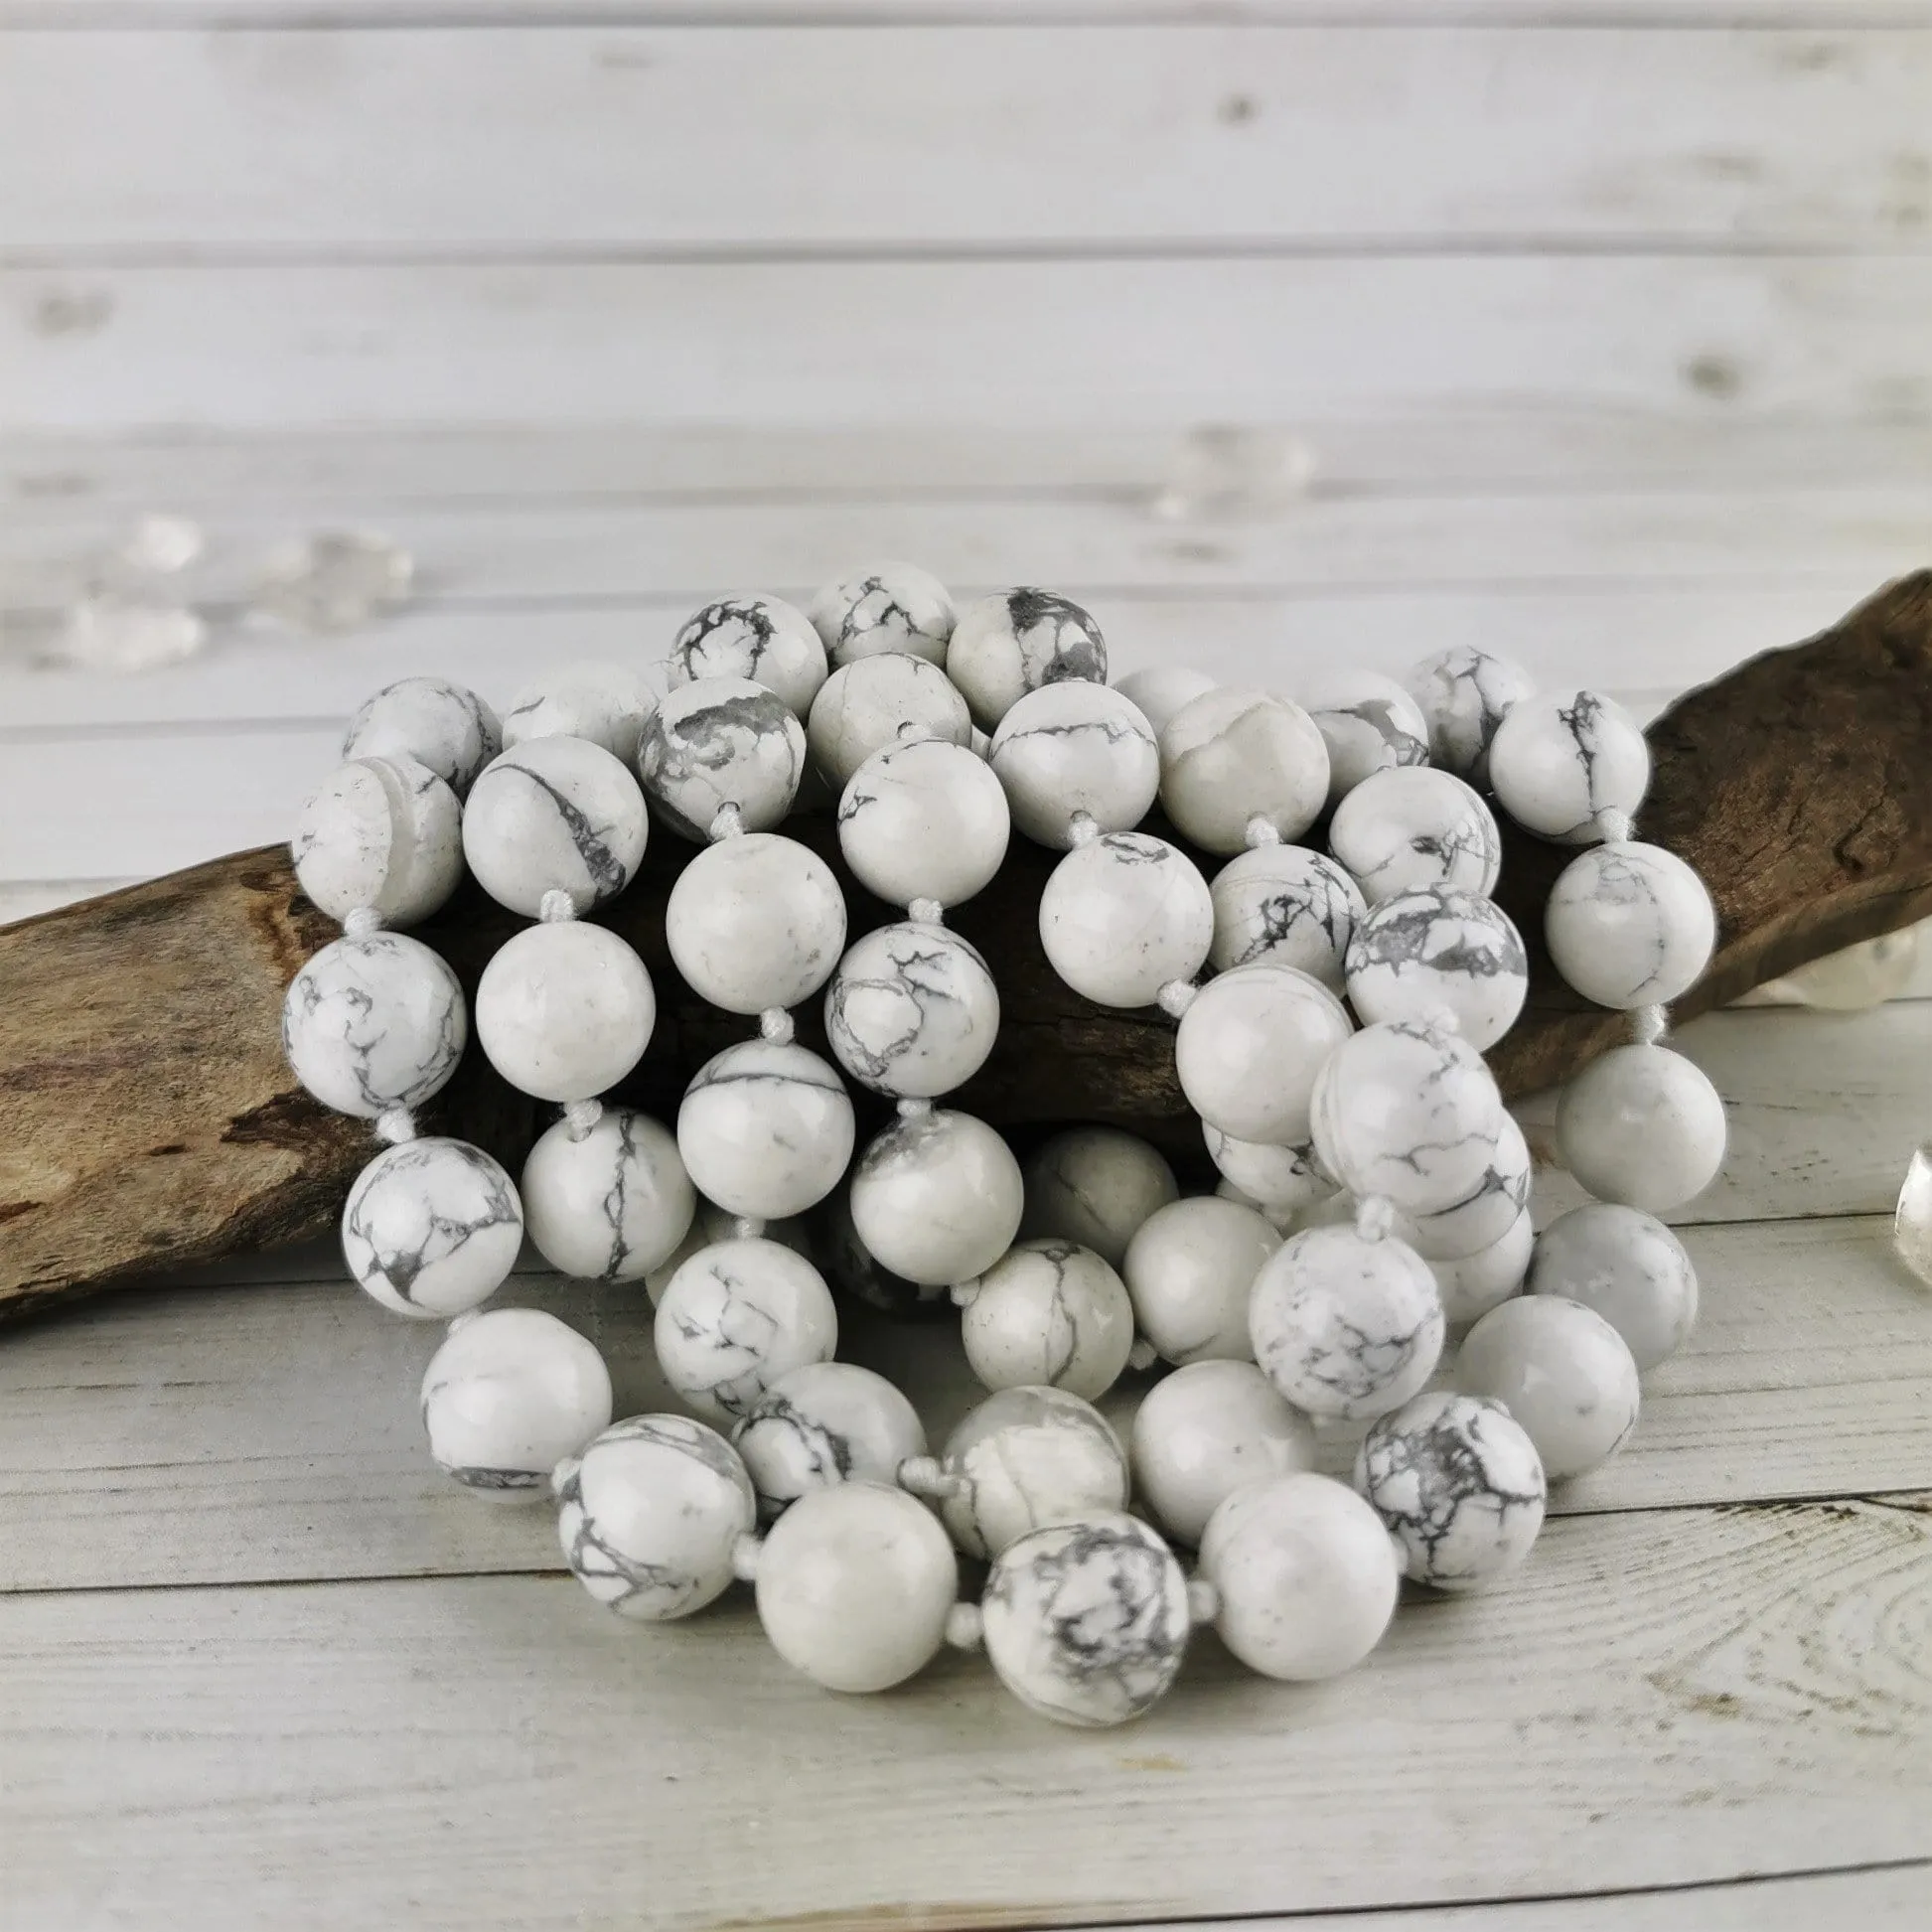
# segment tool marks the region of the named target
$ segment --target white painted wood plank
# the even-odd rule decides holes
[[[251,1924],[705,1928],[728,1922],[1058,1923],[1384,1905],[1674,1884],[1925,1857],[1932,1848],[1932,1700],[1927,1693],[1932,1522],[1912,1508],[1849,1504],[1559,1522],[1515,1587],[1494,1597],[1413,1604],[1368,1667],[1320,1688],[1273,1686],[1245,1675],[1205,1637],[1173,1695],[1129,1732],[1082,1733],[1042,1723],[1002,1698],[981,1659],[952,1656],[891,1697],[838,1700],[790,1673],[763,1644],[743,1599],[669,1630],[623,1626],[559,1576],[14,1597],[0,1600],[0,1733],[7,1737],[8,1903],[30,1925],[206,1925],[210,1899]]]
[[[574,261],[515,264],[16,268],[0,275],[0,427],[43,430],[158,425],[296,426],[424,422],[898,425],[928,422],[1041,426],[1492,412],[1658,411],[1718,426],[1732,414],[1889,416],[1926,408],[1932,375],[1923,318],[1932,302],[1932,256],[1476,256],[1323,259],[865,261],[657,265]]]
[[[1437,30],[1214,27],[725,27],[320,30],[194,37],[146,32],[14,32],[0,42],[0,251],[58,259],[162,251],[408,252],[435,255],[878,247],[1187,245],[1643,242],[1920,246],[1932,215],[1932,158],[1923,105],[1932,94],[1932,33]],[[139,129],[141,164],[129,167],[128,129]]]

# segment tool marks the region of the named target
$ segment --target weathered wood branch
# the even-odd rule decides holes
[[[367,1125],[328,1114],[295,1088],[278,1051],[282,991],[302,961],[336,932],[298,893],[284,850],[264,847],[0,930],[0,1312],[12,1313],[156,1270],[254,1251],[326,1232],[372,1143]],[[1686,1018],[1816,957],[1932,914],[1932,571],[1892,585],[1817,640],[1763,656],[1677,703],[1650,731],[1657,772],[1640,828],[1693,863],[1710,885],[1721,918],[1721,947],[1707,976],[1676,1008]],[[1198,1171],[1203,1151],[1173,1077],[1168,1023],[1157,1014],[1107,1013],[1070,994],[1045,964],[1035,912],[1052,856],[1017,841],[998,881],[956,920],[998,966],[1004,1018],[995,1054],[959,1103],[1019,1133],[1069,1119],[1113,1120],[1149,1134]],[[1568,853],[1509,829],[1502,895],[1533,950],[1531,1009],[1491,1058],[1508,1092],[1552,1084],[1627,1035],[1628,1022],[1569,995],[1541,952],[1541,904]],[[690,1072],[745,1027],[694,1000],[671,967],[662,940],[665,895],[691,849],[660,832],[635,886],[602,916],[644,954],[663,1001],[658,1033],[624,1095],[669,1115]],[[473,1052],[429,1118],[517,1163],[537,1127],[536,1113]],[[420,935],[447,957],[471,993],[490,953],[520,924],[469,885]],[[846,879],[855,933],[891,916]],[[799,832],[838,862],[828,821],[805,819]]]

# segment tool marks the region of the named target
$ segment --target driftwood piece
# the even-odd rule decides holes
[[[278,1008],[289,977],[335,931],[298,893],[283,849],[264,847],[0,930],[0,1312],[11,1313],[156,1270],[254,1251],[326,1232],[372,1143],[367,1125],[328,1114],[295,1088],[278,1052]],[[1706,978],[1676,1007],[1681,1018],[1728,1000],[1808,960],[1932,914],[1932,572],[1895,583],[1817,640],[1763,656],[1680,701],[1651,728],[1656,774],[1640,829],[1689,860],[1709,882],[1720,913],[1722,945]],[[1203,1150],[1173,1077],[1168,1023],[1160,1015],[1108,1013],[1070,994],[1045,965],[1034,917],[1051,856],[1017,840],[1000,878],[955,922],[998,964],[1004,1017],[995,1054],[959,1103],[1020,1134],[1058,1120],[1111,1120],[1142,1130],[1199,1171]],[[1508,1092],[1552,1084],[1627,1035],[1628,1022],[1567,994],[1541,950],[1541,905],[1569,852],[1509,829],[1502,895],[1532,948],[1531,1008],[1491,1059]],[[643,953],[661,994],[659,1031],[624,1096],[669,1115],[695,1066],[745,1030],[688,995],[663,948],[664,898],[690,849],[660,831],[637,884],[602,917]],[[533,1105],[506,1088],[475,1050],[425,1121],[484,1143],[514,1166],[538,1127]],[[449,959],[468,990],[516,921],[469,885],[420,936]],[[854,933],[891,916],[846,879]],[[837,861],[829,822],[804,819],[799,832]]]

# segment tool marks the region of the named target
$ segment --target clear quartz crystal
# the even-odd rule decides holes
[[[1315,451],[1305,439],[1285,429],[1261,426],[1205,425],[1190,430],[1171,458],[1165,479],[1153,503],[1154,516],[1170,521],[1252,520],[1281,515],[1307,495],[1316,467]]]
[[[1897,997],[1911,979],[1918,960],[1920,928],[1912,927],[1867,941],[1812,962],[1778,978],[1765,982],[1734,1003],[1738,1005],[1795,1005],[1835,1011],[1863,1011]]]
[[[1898,1197],[1894,1228],[1895,1249],[1901,1261],[1922,1285],[1932,1290],[1932,1146],[1922,1145],[1915,1150]]]
[[[198,655],[207,646],[208,626],[198,613],[182,605],[100,592],[80,599],[69,609],[64,626],[46,657],[49,663],[81,669],[122,672],[149,670],[178,663]]]
[[[363,530],[322,530],[278,546],[267,559],[254,596],[253,611],[298,630],[316,634],[353,630],[407,596],[415,573],[412,555],[381,532]]]

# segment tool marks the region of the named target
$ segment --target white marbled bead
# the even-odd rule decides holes
[[[501,729],[495,713],[474,691],[440,678],[413,675],[387,685],[364,702],[352,719],[341,750],[345,762],[371,757],[409,756],[444,779],[461,799],[477,775],[502,749]]]
[[[1310,1419],[1285,1402],[1253,1361],[1205,1360],[1183,1366],[1154,1385],[1135,1412],[1131,1435],[1131,1460],[1136,1489],[1165,1532],[1183,1544],[1198,1546],[1213,1514],[1228,1496],[1250,1484],[1315,1466],[1317,1437]]]
[[[833,1056],[849,1075],[873,1091],[901,1098],[933,1098],[963,1085],[982,1067],[996,1039],[1000,1009],[997,988],[982,957],[970,943],[940,925],[904,922],[875,930],[856,941],[839,963],[824,999],[824,1024]]]
[[[811,620],[793,605],[771,596],[743,593],[710,602],[693,614],[680,628],[665,663],[669,689],[707,678],[725,676],[750,680],[772,690],[803,720],[828,672],[825,648]]]
[[[1652,1216],[1634,1208],[1606,1203],[1587,1203],[1556,1219],[1537,1239],[1527,1271],[1530,1293],[1562,1296],[1592,1308],[1622,1336],[1640,1372],[1647,1372],[1680,1350],[1694,1329],[1700,1302],[1699,1280],[1689,1255],[1675,1233]]]
[[[1636,1425],[1640,1404],[1639,1371],[1626,1343],[1603,1317],[1578,1301],[1541,1293],[1509,1299],[1479,1320],[1465,1339],[1455,1362],[1455,1383],[1465,1394],[1498,1400],[1536,1445],[1548,1482],[1561,1482],[1589,1472],[1616,1453]]]
[[[1093,1250],[1118,1270],[1134,1234],[1150,1215],[1178,1198],[1179,1190],[1172,1168],[1158,1150],[1144,1140],[1116,1128],[1096,1125],[1066,1129],[1044,1141],[1025,1165],[1026,1207],[1021,1231],[1030,1238],[1059,1238]]]
[[[771,1220],[799,1214],[824,1198],[843,1176],[855,1142],[852,1103],[836,1070],[817,1055],[795,1043],[753,1038],[722,1050],[694,1074],[680,1105],[675,1128],[680,1155],[697,1191],[731,1213]]]
[[[1545,933],[1553,964],[1574,989],[1597,1004],[1622,1009],[1674,1000],[1694,984],[1709,962],[1716,938],[1715,912],[1705,884],[1686,862],[1661,847],[1632,840],[1595,845],[1570,862],[1554,884],[1545,911]]]
[[[1099,1004],[1121,1010],[1152,1005],[1164,985],[1192,980],[1207,959],[1213,937],[1213,906],[1207,884],[1190,858],[1165,840],[1135,831],[1099,835],[1074,849],[1055,867],[1042,894],[1039,915],[1042,944],[1053,968],[1076,991]]]
[[[838,805],[837,823],[842,855],[861,884],[888,903],[905,907],[922,897],[952,908],[973,897],[995,878],[1009,843],[1010,814],[1003,789],[981,756],[943,737],[891,743],[870,755],[847,782]]]
[[[822,986],[837,963],[846,936],[846,908],[837,879],[824,860],[799,841],[769,831],[723,838],[696,854],[678,875],[665,908],[667,946],[682,977],[706,1002],[730,1012],[749,1015],[799,1005]]]
[[[739,1456],[716,1430],[680,1414],[629,1416],[605,1429],[576,1457],[565,1458],[556,1471],[559,1542],[569,1567],[594,1597],[628,1619],[664,1622],[690,1614],[714,1600],[733,1580],[735,1552],[756,1525],[756,1498]]]
[[[647,1294],[654,1310],[678,1268],[704,1248],[739,1237],[741,1217],[699,1197],[687,1235],[668,1258],[644,1277]],[[762,1223],[761,1238],[788,1248],[816,1267],[820,1265],[820,1243],[811,1217],[791,1217]]]
[[[743,831],[771,830],[782,822],[793,806],[805,768],[806,736],[797,716],[778,694],[745,678],[715,677],[693,681],[670,691],[649,720],[640,740],[639,767],[645,793],[670,828],[700,844],[709,838],[714,821],[725,806],[735,806]]]
[[[966,697],[978,727],[992,732],[1010,708],[1029,692],[1063,681],[1106,682],[1108,652],[1098,623],[1084,608],[1053,592],[1022,586],[981,599],[959,613],[945,660],[948,674]]]
[[[1322,735],[1307,713],[1286,698],[1252,688],[1216,687],[1176,711],[1159,734],[1161,804],[1182,834],[1209,852],[1234,855],[1249,843],[1249,827],[1257,817],[1268,822],[1281,840],[1293,840],[1313,822],[1325,804],[1329,781],[1328,753]]]
[[[945,1533],[928,1509],[902,1491],[869,1481],[855,1481],[805,1495],[773,1526],[759,1550],[755,1578],[756,1605],[766,1635],[784,1661],[827,1689],[847,1693],[877,1693],[908,1680],[926,1666],[943,1646],[959,1583],[957,1559]]]
[[[1174,665],[1142,669],[1115,679],[1114,686],[1144,715],[1158,736],[1172,716],[1190,701],[1216,688],[1216,680],[1206,673]]]
[[[1377,672],[1336,665],[1312,676],[1296,695],[1322,734],[1331,767],[1327,798],[1330,807],[1376,771],[1428,764],[1429,760],[1428,725],[1416,704],[1400,683]]]
[[[1407,673],[1404,682],[1427,723],[1431,763],[1479,787],[1487,782],[1489,749],[1498,728],[1511,709],[1535,690],[1528,673],[1512,661],[1466,646],[1457,646],[1423,659]]]
[[[863,1151],[853,1173],[849,1203],[853,1222],[864,1247],[890,1271],[919,1284],[950,1284],[979,1275],[1011,1246],[1023,1215],[1024,1187],[1020,1169],[1004,1139],[980,1119],[943,1109],[889,1124]]]
[[[937,578],[919,566],[897,560],[857,566],[822,587],[810,602],[809,613],[835,669],[872,655],[905,653],[943,667],[957,616],[951,597]]]
[[[1282,1243],[1279,1233],[1256,1210],[1211,1195],[1175,1201],[1147,1218],[1128,1244],[1122,1272],[1140,1332],[1164,1360],[1180,1365],[1214,1359],[1253,1360],[1248,1318],[1251,1293],[1262,1266]]]
[[[1276,1145],[1241,1140],[1204,1121],[1203,1132],[1209,1155],[1226,1183],[1270,1216],[1300,1212],[1336,1194],[1339,1183],[1321,1166],[1310,1139],[1297,1143]]]
[[[1499,1404],[1467,1396],[1437,1392],[1423,1395],[1372,1425],[1355,1460],[1354,1483],[1402,1546],[1405,1573],[1411,1580],[1450,1591],[1477,1590],[1500,1579],[1527,1560],[1544,1522],[1548,1482],[1531,1438]]]
[[[340,767],[304,804],[291,844],[291,854],[301,890],[323,911],[340,922],[362,907],[377,911],[388,925],[408,926],[428,917],[446,902],[462,879],[461,806],[445,780],[405,753],[387,757],[366,757]]]
[[[536,739],[560,736],[586,740],[600,747],[629,768],[636,759],[642,730],[658,699],[639,674],[625,666],[592,660],[545,670],[519,690],[502,719],[502,739],[506,750]]]
[[[1127,1458],[1114,1429],[1090,1403],[1062,1389],[1034,1387],[1000,1390],[966,1412],[946,1442],[940,1464],[949,1484],[940,1501],[941,1515],[958,1546],[968,1555],[989,1560],[1036,1528],[1125,1509],[1130,1488]]]
[[[1396,1231],[1431,1263],[1456,1261],[1478,1254],[1505,1237],[1529,1202],[1532,1186],[1532,1156],[1518,1121],[1505,1111],[1499,1116],[1488,1157],[1459,1198],[1425,1213],[1398,1213]]]
[[[1574,1075],[1560,1095],[1556,1124],[1559,1157],[1579,1183],[1599,1199],[1662,1215],[1703,1193],[1720,1169],[1728,1136],[1723,1102],[1707,1075],[1688,1058],[1662,1046],[1632,1044],[1612,1049]]]
[[[1234,856],[1216,875],[1210,887],[1215,918],[1211,963],[1218,971],[1265,961],[1303,970],[1338,994],[1343,988],[1347,947],[1368,906],[1353,878],[1330,858],[1300,846],[1265,843]]]
[[[869,759],[886,748],[934,738],[963,748],[970,745],[972,726],[966,700],[935,663],[896,652],[876,658],[862,658],[833,671],[813,702],[807,727],[812,763],[834,791],[841,793]]]
[[[1179,1563],[1155,1532],[1129,1515],[1098,1516],[1033,1532],[1004,1550],[994,1563],[981,1602],[985,1652],[1002,1683],[1019,1701],[1040,1714],[1070,1725],[1101,1728],[1142,1715],[1168,1689],[1179,1672],[1191,1629],[1188,1587]]]
[[[1507,1116],[1493,1077],[1479,1053],[1459,1036],[1438,1027],[1407,1021],[1367,1025],[1340,1044],[1318,1075],[1311,1110],[1314,1144],[1323,1167],[1358,1197],[1384,1196],[1403,1212],[1418,1218],[1457,1206],[1485,1187]]]
[[[918,1284],[883,1266],[865,1246],[852,1221],[848,1189],[835,1189],[821,1206],[817,1256],[835,1291],[904,1320],[956,1318],[948,1282]]]
[[[844,1481],[894,1482],[905,1460],[926,1454],[927,1438],[916,1410],[902,1393],[881,1375],[855,1364],[825,1361],[809,1363],[778,1377],[736,1424],[732,1438],[754,1483],[763,1517],[774,1518],[805,1494]]]
[[[1560,842],[1589,845],[1603,837],[1597,815],[1607,812],[1634,815],[1643,803],[1650,777],[1650,754],[1642,730],[1619,704],[1592,691],[1574,689],[1527,696],[1513,707],[1490,743],[1489,782],[1502,809],[1526,829]]]
[[[654,1337],[659,1363],[671,1390],[701,1414],[714,1418],[745,1416],[779,1378],[807,1364],[831,1360],[837,1342],[837,1316],[829,1290],[816,1267],[790,1248],[763,1238],[725,1240],[700,1250],[677,1268],[657,1304]]]
[[[1526,1206],[1497,1241],[1457,1260],[1432,1260],[1431,1265],[1443,1303],[1445,1320],[1452,1329],[1467,1326],[1510,1297],[1522,1291],[1530,1264],[1535,1241],[1531,1214]]]
[[[579,1454],[612,1420],[612,1385],[606,1365],[593,1343],[549,1313],[536,1309],[507,1308],[461,1316],[431,1359],[421,1383],[420,1406],[432,1459],[460,1484],[493,1501],[520,1503],[543,1500],[554,1468],[566,1457]]]
[[[503,1167],[482,1149],[451,1138],[424,1137],[389,1146],[365,1165],[348,1195],[341,1223],[342,1247],[351,1274],[373,1299],[392,1312],[418,1319],[443,1319],[478,1306],[499,1288],[516,1263],[523,1234],[523,1216],[516,1187]]]
[[[526,917],[536,917],[548,891],[566,891],[579,914],[614,897],[632,881],[647,845],[648,817],[636,779],[610,752],[580,737],[537,737],[497,757],[474,782],[463,812],[463,848],[471,871],[494,900]]]
[[[1371,908],[1394,896],[1432,886],[1447,886],[1478,895],[1491,894],[1501,873],[1502,845],[1495,819],[1481,798],[1464,782],[1443,771],[1418,766],[1378,772],[1351,791],[1335,812],[1329,834],[1330,852],[1354,877]]]
[[[1254,1358],[1285,1400],[1308,1414],[1326,1418],[1361,1420],[1397,1410],[1424,1387],[1438,1362],[1446,1330],[1439,1295],[1427,1263],[1407,1244],[1393,1237],[1369,1242],[1348,1226],[1312,1228],[1294,1236],[1264,1264],[1256,1280],[1249,1312]]]
[[[1176,1073],[1184,1095],[1203,1120],[1241,1139],[1285,1145],[1305,1143],[1310,1137],[1310,1101],[1320,1069],[1355,1029],[1340,1000],[1311,975],[1266,962],[1219,973],[1202,988],[1180,1019],[1175,1042]]]
[[[1517,927],[1493,900],[1450,887],[1433,886],[1384,899],[1357,927],[1347,957],[1347,995],[1364,1022],[1428,1019],[1445,1010],[1452,1014],[1461,1035],[1480,1050],[1501,1040],[1519,1016],[1528,992],[1528,958]]]
[[[621,1081],[640,1061],[656,1023],[656,995],[643,961],[621,938],[601,927],[568,920],[530,927],[511,937],[491,959],[479,981],[476,1003],[477,1036],[493,1066],[512,1086],[538,1099],[561,1103],[598,1096]]]
[[[467,1027],[462,988],[446,963],[428,948],[399,934],[379,933],[337,940],[313,955],[296,973],[285,995],[282,1019],[282,1050],[301,1085],[322,1104],[340,1113],[372,1119],[393,1108],[415,1109],[440,1091],[456,1070],[466,1041]]]
[[[1095,1252],[1065,1241],[1039,1240],[1015,1244],[979,1276],[961,1320],[966,1356],[974,1374],[989,1389],[1044,1386],[1062,1388],[1091,1402],[1107,1392],[1124,1371],[1134,1338],[1134,1310],[1119,1275]]]
[[[1006,712],[992,738],[987,760],[1007,796],[1014,825],[1028,838],[1058,850],[1072,846],[1076,818],[1090,818],[1105,832],[1130,831],[1152,807],[1160,781],[1160,761],[1154,730],[1128,700],[1106,685],[1079,681],[1047,685],[1024,696]]]
[[[562,1274],[610,1282],[638,1281],[666,1263],[687,1237],[695,1217],[695,1194],[671,1134],[655,1119],[632,1109],[611,1107],[581,1135],[566,1121],[557,1121],[538,1137],[525,1161],[520,1184],[527,1234],[539,1253]]]
[[[1228,1497],[1215,1512],[1201,1540],[1201,1572],[1218,1594],[1216,1630],[1236,1657],[1262,1675],[1289,1682],[1320,1681],[1351,1669],[1370,1654],[1387,1631],[1399,1598],[1403,1564],[1377,1511],[1349,1488],[1321,1474],[1298,1472],[1248,1485]]]

